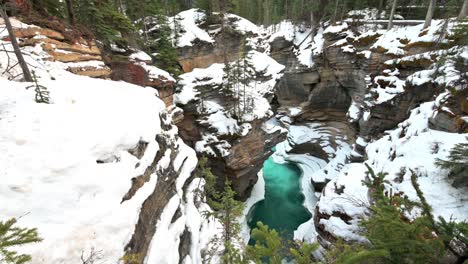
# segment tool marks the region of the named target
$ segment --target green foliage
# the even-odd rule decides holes
[[[454,178],[456,182],[461,182],[466,181],[466,176],[468,173],[468,142],[463,143],[457,143],[450,151],[447,160],[437,159],[435,164],[441,168],[446,169],[450,171],[449,177]]]
[[[155,16],[157,24],[157,31],[151,34],[157,38],[148,38],[145,43],[145,50],[152,54],[156,54],[155,57],[156,66],[161,68],[176,76],[182,73],[178,61],[178,53],[173,44],[173,36],[176,43],[178,35],[178,29],[177,31],[179,20],[178,22],[177,16],[172,23],[174,23],[175,32],[171,32],[171,27],[169,26],[169,22],[166,16],[162,15],[161,11],[156,11],[158,12]]]
[[[319,245],[318,243],[310,244],[302,242],[297,242],[293,243],[289,241],[285,243],[277,231],[258,221],[257,228],[252,229],[251,238],[255,241],[255,245],[249,245],[246,249],[246,258],[258,264],[264,263],[277,264],[281,264],[284,258],[291,260],[295,263],[300,264],[313,264],[314,262],[312,253],[318,249]]]
[[[205,155],[199,159],[196,170],[195,171],[195,177],[199,178],[203,178],[205,181],[204,190],[199,194],[202,194],[204,200],[210,201],[213,197],[218,197],[219,195],[216,189],[216,177],[212,172],[207,163],[208,163],[208,159]]]
[[[468,45],[468,17],[465,17],[457,22],[452,30],[450,36],[449,34],[449,38],[455,43],[453,44],[464,46]]]
[[[3,262],[11,264],[22,264],[27,262],[31,260],[31,256],[24,254],[19,254],[15,251],[11,250],[10,248],[38,242],[42,241],[38,234],[37,229],[32,229],[16,227],[15,224],[17,223],[16,219],[11,219],[5,222],[0,221],[0,262],[4,263]]]
[[[385,250],[370,250],[367,245],[355,243],[353,244],[347,244],[339,239],[325,255],[326,263],[346,264],[365,263],[381,263],[377,261],[379,261],[384,257],[388,256],[389,252]]]
[[[280,264],[283,257],[281,253],[283,249],[283,242],[280,236],[277,231],[273,229],[269,229],[268,225],[258,222],[257,224],[257,228],[253,229],[251,233],[251,238],[255,240],[256,242],[254,246],[249,246],[247,249],[247,253],[250,259],[251,259],[256,263],[262,263],[263,260],[267,260],[271,264]]]
[[[206,212],[206,217],[214,217],[222,224],[222,230],[221,234],[214,237],[210,242],[211,251],[209,255],[214,255],[222,253],[223,257],[223,263],[232,263],[231,260],[241,258],[238,253],[237,249],[233,246],[232,241],[240,241],[241,224],[237,221],[243,212],[244,206],[242,202],[235,200],[236,192],[232,190],[230,181],[226,179],[223,192],[215,193],[213,199],[209,199],[209,204],[213,210],[212,212]],[[221,245],[224,247],[224,251],[218,252]]]
[[[75,3],[76,16],[79,23],[90,29],[96,36],[100,40],[105,44],[109,44],[113,42],[120,42],[126,39],[122,36],[127,36],[131,34],[136,30],[130,19],[120,12],[117,8],[114,1],[108,0],[104,0],[100,1],[96,0],[77,0]]]
[[[43,103],[48,104],[50,103],[49,92],[45,86],[39,84],[38,81],[37,77],[34,71],[32,73],[34,84],[26,87],[26,89],[34,88],[36,94],[35,95],[35,101],[38,103]]]
[[[446,244],[455,248],[457,248],[460,250],[454,250],[460,256],[468,256],[468,223],[466,220],[462,222],[456,222],[451,219],[448,221],[441,217],[439,217],[439,221],[437,225],[438,227],[439,234]]]
[[[360,222],[363,232],[362,234],[369,240],[370,244],[367,249],[356,251],[350,254],[349,259],[369,256],[378,257],[379,263],[438,263],[445,250],[445,248],[442,240],[434,234],[434,227],[431,216],[425,215],[410,221],[406,218],[404,209],[400,205],[405,203],[405,198],[386,196],[384,192],[385,174],[380,172],[377,176],[369,166],[369,176],[365,184],[369,187],[374,204],[370,207],[371,215],[368,219],[364,219]]]
[[[299,264],[311,264],[315,263],[313,260],[313,252],[317,250],[319,248],[319,244],[317,243],[312,244],[304,243],[299,243],[299,246],[296,248],[290,248],[290,253],[293,257],[296,263]]]

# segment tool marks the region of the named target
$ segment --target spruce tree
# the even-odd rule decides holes
[[[459,185],[466,186],[468,185],[468,181],[466,177],[468,173],[468,141],[463,143],[459,143],[454,146],[450,151],[447,159],[437,159],[435,164],[441,168],[445,169],[450,170],[449,177],[454,179],[454,185],[459,186]],[[468,136],[466,139],[468,140]]]
[[[76,15],[79,23],[87,27],[95,34],[97,38],[108,46],[110,43],[121,42],[125,40],[123,36],[131,35],[135,30],[135,28],[129,19],[123,14],[119,12],[114,2],[110,0],[104,0],[100,1],[96,0],[78,0],[76,3]]]
[[[251,259],[256,263],[263,263],[264,260],[271,264],[281,264],[283,257],[281,253],[284,249],[284,245],[281,237],[277,231],[273,229],[269,229],[268,225],[263,224],[262,222],[258,222],[257,227],[251,231],[251,239],[255,240],[255,245],[247,247],[247,253],[250,259]]]
[[[368,177],[364,184],[369,187],[369,191],[373,201],[373,205],[369,208],[372,215],[366,219],[361,220],[360,225],[363,231],[362,235],[370,241],[369,247],[363,250],[354,252],[349,254],[348,258],[359,258],[359,256],[377,258],[379,263],[438,263],[445,250],[443,242],[440,238],[435,235],[431,218],[425,215],[409,221],[405,216],[405,212],[403,208],[409,208],[415,204],[402,197],[394,197],[385,195],[385,173],[380,173],[376,174],[369,166]]]
[[[237,253],[234,244],[235,241],[240,241],[240,237],[241,225],[238,221],[238,219],[242,214],[244,207],[243,203],[235,199],[236,192],[232,189],[230,181],[226,179],[223,191],[217,194],[209,203],[213,211],[206,213],[206,217],[214,217],[221,223],[222,227],[221,233],[210,241],[211,251],[211,255],[221,254],[223,256],[223,263],[230,264],[229,260],[233,258]],[[222,247],[222,251],[217,250]]]
[[[0,263],[17,264],[22,264],[27,262],[31,260],[31,256],[24,254],[20,254],[13,250],[12,248],[28,244],[42,241],[38,234],[37,229],[34,228],[32,229],[16,227],[17,220],[13,218],[5,222],[0,221]]]

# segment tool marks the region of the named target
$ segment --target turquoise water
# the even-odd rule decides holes
[[[307,221],[311,218],[310,212],[303,206],[304,196],[301,190],[300,181],[302,172],[297,165],[289,163],[285,164],[281,164],[275,163],[271,157],[264,163],[263,170],[263,174],[265,181],[265,199],[255,204],[250,211],[248,224],[251,229],[255,227],[257,222],[260,221],[272,228],[277,230],[286,239],[292,239],[294,230],[301,224]]]

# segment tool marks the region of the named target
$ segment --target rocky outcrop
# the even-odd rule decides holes
[[[158,152],[150,166],[148,166],[143,174],[137,177],[133,178],[131,187],[128,192],[123,198],[122,202],[131,199],[140,188],[150,180],[150,177],[158,177],[157,183],[151,195],[143,203],[140,211],[139,218],[132,236],[125,248],[126,254],[133,257],[132,263],[145,263],[146,254],[150,247],[151,242],[157,230],[157,223],[161,220],[161,216],[169,202],[177,193],[176,182],[181,172],[174,170],[174,163],[181,150],[177,141],[178,137],[173,134],[174,129],[171,123],[171,117],[162,112],[161,118],[163,131],[155,137],[160,147]],[[148,145],[144,143],[140,143],[131,153],[136,156],[142,156]],[[187,230],[182,234],[182,241],[179,247],[190,247],[191,239],[183,235],[191,231]],[[161,166],[163,156],[170,152],[170,156],[165,158],[170,160],[168,166]],[[182,216],[176,211],[170,216],[174,221]]]
[[[196,68],[206,68],[215,63],[224,63],[225,56],[229,62],[231,62],[239,58],[239,53],[242,41],[245,36],[235,32],[230,32],[223,34],[218,34],[215,38],[215,43],[209,43],[201,41],[198,41],[192,46],[178,48],[179,57],[178,59],[184,72],[190,72]],[[223,47],[222,43],[226,43],[226,47]]]
[[[110,68],[105,65],[99,49],[94,41],[88,41],[82,38],[80,38],[73,42],[71,42],[64,37],[62,33],[46,28],[32,26],[25,28],[15,28],[14,32],[18,38],[21,46],[23,47],[39,45],[49,56],[48,60],[61,62],[65,63],[67,70],[75,74],[99,78],[105,78],[109,76],[110,72]]]
[[[246,199],[250,194],[251,189],[257,181],[257,174],[261,169],[265,160],[273,153],[272,150],[278,143],[286,139],[286,134],[279,131],[271,133],[266,132],[262,127],[263,125],[263,120],[258,120],[252,123],[252,129],[247,137],[243,137],[233,142],[229,155],[225,157],[224,168],[218,168],[222,171],[216,171],[216,166],[214,172],[221,176],[223,171],[229,175],[236,192],[241,199]]]
[[[239,199],[244,200],[249,197],[251,189],[257,181],[257,174],[261,169],[265,160],[272,154],[272,148],[282,141],[286,139],[286,133],[279,131],[271,133],[267,132],[263,127],[264,120],[257,120],[252,123],[252,127],[247,136],[240,137],[222,138],[228,141],[231,146],[228,156],[220,157],[210,157],[208,161],[213,173],[218,177],[218,183],[221,189],[227,176],[232,183],[233,188],[236,192]],[[189,145],[195,146],[196,142],[200,140],[202,135],[207,131],[205,127],[197,125],[198,115],[184,108],[184,118],[177,124],[181,138]]]

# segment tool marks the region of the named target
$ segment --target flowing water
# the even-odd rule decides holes
[[[301,224],[307,221],[311,218],[310,212],[303,206],[304,198],[301,188],[300,180],[302,172],[295,164],[289,163],[283,164],[275,163],[271,157],[264,163],[263,170],[263,174],[265,182],[265,199],[255,204],[250,211],[248,224],[251,229],[255,228],[258,221],[260,221],[272,228],[277,230],[285,239],[292,239],[294,231]],[[252,240],[248,243],[255,243]]]

